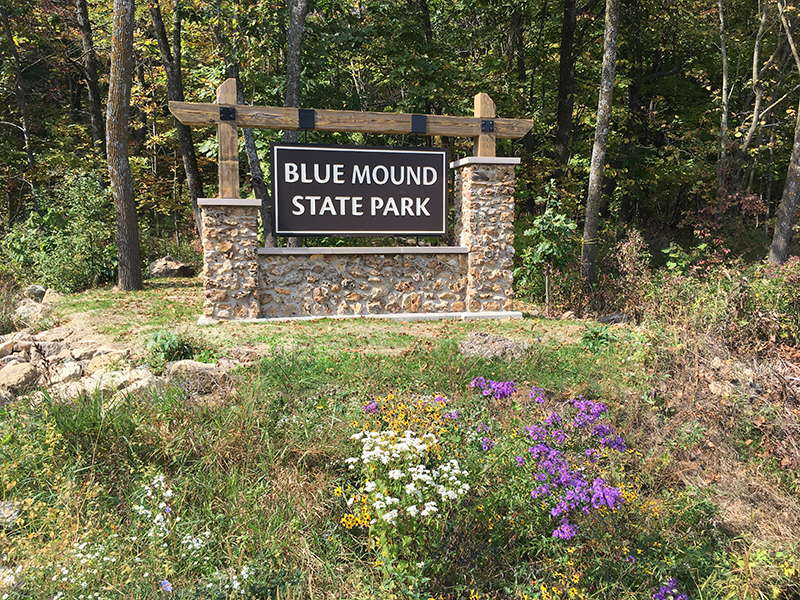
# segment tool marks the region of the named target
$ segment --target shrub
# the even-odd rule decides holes
[[[551,303],[551,279],[554,274],[565,269],[569,262],[574,259],[577,246],[575,234],[577,224],[559,210],[554,180],[546,186],[546,197],[536,197],[537,204],[544,204],[546,208],[542,214],[535,217],[529,228],[524,231],[523,236],[528,244],[521,252],[521,265],[516,268],[514,274],[518,290],[527,296],[542,296],[548,309]]]
[[[2,240],[2,253],[16,277],[22,282],[35,282],[62,292],[78,291],[113,280],[116,264],[116,254],[114,238],[115,227],[113,209],[108,192],[95,175],[79,174],[67,178],[58,196],[44,199],[42,212],[32,212],[27,220],[14,226]]]
[[[605,581],[604,597],[622,597],[623,590],[656,588],[675,555],[688,554],[679,568],[673,567],[669,574],[684,579],[688,573],[708,573],[713,566],[713,541],[696,535],[710,525],[710,506],[675,494],[676,509],[642,498],[643,487],[634,474],[638,467],[628,459],[634,454],[608,419],[608,405],[580,396],[563,400],[535,387],[528,393],[520,393],[514,383],[492,381],[478,376],[471,385],[480,394],[456,401],[441,396],[376,398],[361,407],[365,417],[356,425],[354,456],[346,460],[348,474],[334,493],[341,501],[340,525],[358,536],[380,570],[383,597],[414,598],[444,597],[589,598],[597,581]],[[664,522],[649,523],[661,513],[681,520],[685,534],[669,541],[657,530]]]
[[[195,353],[196,349],[194,345],[189,339],[182,335],[169,331],[157,331],[150,336],[145,345],[148,355],[147,359],[150,366],[157,370],[162,370],[167,362],[178,360],[192,358]]]
[[[8,273],[4,272],[0,272],[0,335],[3,335],[16,329],[14,313],[19,293],[18,285],[15,279]]]
[[[720,267],[707,275],[687,276],[662,272],[655,278],[646,295],[643,309],[646,317],[701,335],[707,335],[724,343],[732,349],[752,353],[762,352],[777,344],[800,345],[800,297],[796,291],[800,283],[800,261],[792,260],[781,266],[769,266],[765,265]]]
[[[184,237],[178,242],[171,238],[167,239],[156,236],[149,224],[143,224],[141,228],[141,248],[142,260],[145,268],[153,261],[168,255],[178,261],[192,265],[199,272],[202,266],[202,254],[195,247],[196,239],[189,237]]]

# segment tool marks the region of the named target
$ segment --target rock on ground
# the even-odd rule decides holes
[[[45,293],[42,299],[42,302],[48,304],[53,304],[59,300],[63,297],[60,293],[53,289],[48,288]]]
[[[40,285],[34,285],[36,284],[28,286],[24,291],[23,294],[26,298],[33,300],[37,302],[42,302],[46,292],[46,288]]]
[[[10,501],[0,501],[0,529],[10,529],[15,525],[21,514],[15,503]]]
[[[176,260],[170,256],[165,256],[155,261],[149,265],[148,270],[152,277],[191,277],[195,275],[195,271],[194,267]]]
[[[66,361],[54,370],[55,372],[51,374],[50,380],[51,384],[66,383],[80,379],[83,374],[83,367],[79,362],[73,361]]]
[[[167,382],[165,378],[150,374],[122,388],[112,396],[112,401],[118,401],[126,397],[134,395],[143,394],[157,390],[163,390]]]
[[[613,313],[611,314],[603,315],[597,318],[597,321],[604,324],[613,324],[628,323],[630,319],[627,314],[621,313]]]
[[[225,372],[214,364],[204,363],[192,360],[181,360],[167,363],[165,373],[168,379],[176,381],[190,393],[204,395],[212,392],[220,386],[225,376]]]
[[[14,313],[14,319],[30,327],[34,327],[38,325],[49,316],[53,310],[49,304],[37,302],[28,298],[24,298],[17,307]]]
[[[0,369],[0,388],[13,393],[17,393],[33,386],[38,379],[39,373],[37,369],[29,363],[18,363],[16,364],[9,364]]]
[[[15,568],[0,566],[0,591],[6,592],[11,590],[17,586],[17,579],[22,570],[21,565]]]
[[[514,360],[522,358],[528,351],[530,347],[529,342],[509,338],[484,332],[472,332],[466,336],[459,346],[460,351],[463,355],[488,359],[497,358],[501,358],[507,360]]]

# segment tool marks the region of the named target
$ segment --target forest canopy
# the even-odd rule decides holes
[[[633,228],[641,231],[658,262],[731,259],[761,260],[767,253],[787,177],[797,122],[800,63],[792,33],[798,11],[793,2],[722,0],[715,4],[687,0],[664,3],[650,0],[624,0],[619,7],[618,46],[602,194],[599,240],[608,249]],[[595,0],[454,1],[420,0],[319,0],[300,6],[303,28],[294,45],[299,52],[298,99],[302,107],[469,115],[474,94],[490,93],[500,116],[533,118],[535,126],[523,139],[498,141],[498,155],[521,156],[516,195],[519,232],[549,207],[570,221],[582,222],[594,134],[603,47],[605,3]],[[154,0],[136,5],[130,124],[130,159],[145,258],[155,255],[150,240],[170,238],[181,244],[193,236],[192,198],[216,194],[216,138],[214,128],[181,129],[166,109],[168,98],[213,102],[216,87],[228,76],[237,76],[243,102],[279,106],[288,101],[287,54],[293,52],[291,11],[285,2],[212,0]],[[76,178],[91,178],[106,187],[104,118],[109,82],[112,24],[111,2],[34,0],[2,2],[3,57],[0,69],[2,96],[0,229],[19,246],[20,227],[45,232],[64,219],[65,199]],[[303,132],[301,141],[374,145],[444,145],[457,157],[471,153],[471,140],[390,135]],[[248,134],[266,174],[268,144],[281,139],[281,131],[256,130]],[[253,170],[252,160],[242,160],[243,196],[252,195],[262,176]],[[187,177],[185,143],[192,147],[197,166],[195,178]],[[4,243],[6,253],[14,254],[15,243]]]

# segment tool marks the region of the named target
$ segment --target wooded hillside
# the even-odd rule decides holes
[[[583,221],[597,113],[603,46],[605,4],[597,0],[474,1],[386,0],[295,2],[293,15],[285,2],[156,0],[136,6],[130,134],[131,167],[146,259],[158,254],[155,240],[170,237],[180,244],[193,235],[191,208],[194,197],[215,194],[216,141],[213,129],[190,130],[177,124],[165,109],[168,98],[214,102],[214,88],[227,76],[239,77],[244,101],[259,104],[359,110],[468,115],[476,92],[490,93],[500,116],[534,118],[536,125],[524,139],[500,141],[497,154],[522,157],[517,195],[520,232],[545,209],[544,189],[552,179],[547,205],[570,220]],[[720,0],[717,5],[691,0],[677,0],[669,5],[649,0],[627,0],[619,4],[616,69],[599,206],[599,258],[632,227],[641,230],[658,263],[678,259],[687,263],[743,257],[757,260],[767,255],[776,222],[783,241],[772,249],[774,260],[785,260],[794,219],[800,146],[795,149],[800,70],[793,29],[798,16],[794,2]],[[18,231],[3,243],[16,263],[26,263],[18,250],[34,230],[51,230],[64,219],[65,189],[87,179],[106,187],[104,120],[109,89],[112,17],[111,2],[22,1],[2,3],[3,59],[0,70],[2,124],[0,228],[6,233]],[[304,132],[302,141],[387,145],[447,145],[456,157],[470,153],[469,139]],[[242,149],[243,193],[262,195],[267,146],[283,135],[280,131],[247,131]],[[580,242],[567,252],[577,264]]]

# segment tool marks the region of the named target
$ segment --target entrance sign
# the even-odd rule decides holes
[[[446,229],[447,152],[443,149],[402,149],[282,144],[272,146],[272,169],[274,232],[278,235],[443,235]]]
[[[169,102],[169,108],[177,120],[188,126],[216,126],[218,141],[218,197],[197,199],[202,224],[204,311],[201,323],[233,319],[245,320],[368,317],[401,319],[422,318],[520,318],[522,313],[511,310],[514,224],[514,169],[520,159],[496,156],[496,139],[519,139],[532,128],[532,120],[497,118],[494,101],[485,93],[476,94],[472,116],[370,112],[240,105],[236,79],[230,77],[217,88],[216,103]],[[274,216],[266,223],[261,199],[240,197],[239,127],[268,129],[462,137],[473,138],[473,154],[449,164],[454,173],[452,246],[276,247],[270,229],[281,235],[442,234],[445,228],[446,153],[440,149],[402,149],[278,144],[271,149]],[[264,234],[266,247],[259,247],[260,223]]]

